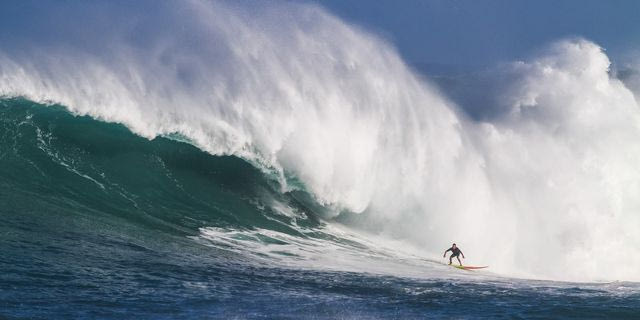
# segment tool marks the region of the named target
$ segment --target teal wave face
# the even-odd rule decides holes
[[[0,193],[8,205],[4,208],[5,214],[25,218],[25,211],[30,212],[40,220],[61,221],[68,216],[67,223],[84,219],[91,222],[108,221],[108,226],[120,228],[134,227],[180,235],[195,235],[200,227],[249,228],[266,228],[288,233],[296,233],[290,226],[291,219],[273,211],[269,203],[278,201],[306,212],[305,219],[296,218],[296,224],[311,227],[318,224],[312,213],[292,198],[274,191],[276,186],[259,171],[243,160],[228,156],[212,156],[188,144],[166,138],[157,138],[151,141],[133,134],[123,126],[95,120],[89,117],[72,115],[60,106],[45,106],[21,99],[5,99],[0,102]],[[23,210],[28,205],[32,210]]]

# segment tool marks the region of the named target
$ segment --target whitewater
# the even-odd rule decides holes
[[[615,317],[633,316],[638,307],[640,268],[640,112],[635,77],[620,79],[604,49],[585,38],[559,39],[525,59],[500,65],[488,71],[500,86],[489,93],[491,105],[460,104],[427,74],[420,74],[407,64],[391,43],[380,36],[342,20],[315,4],[283,2],[249,3],[186,1],[154,3],[150,12],[145,1],[125,9],[120,2],[62,6],[50,12],[29,11],[18,24],[29,25],[21,36],[2,35],[0,49],[1,143],[4,252],[10,253],[2,268],[12,289],[0,295],[8,316],[135,317],[171,317],[171,310],[146,313],[154,304],[134,297],[151,294],[156,283],[157,301],[178,301],[175,316],[282,316],[280,306],[314,297],[319,301],[306,316],[303,307],[290,312],[307,317],[332,318],[355,306],[348,318],[423,317],[422,308],[440,308],[447,302],[425,305],[423,299],[447,300],[456,289],[449,282],[470,287],[459,300],[478,298],[479,317],[497,315],[479,306],[496,303],[510,290],[517,292],[509,301],[515,305],[533,301],[544,303],[568,295],[584,302],[575,314],[570,303],[557,307],[568,316],[593,316],[591,307],[606,303],[631,313],[610,313]],[[41,299],[24,293],[58,276],[98,278],[104,289],[74,298],[96,302],[106,293],[112,303],[82,315],[60,307],[66,296],[42,312],[21,312],[11,294],[35,303]],[[445,265],[441,253],[455,241],[464,251],[470,264],[491,265],[487,272],[461,273]],[[381,283],[368,304],[360,304],[364,283]],[[36,265],[55,265],[61,257],[46,250],[67,252],[64,271]],[[550,316],[520,308],[512,316]],[[23,274],[49,274],[38,280],[22,281]],[[251,304],[233,304],[232,297],[255,299]],[[373,305],[387,303],[389,295],[399,299],[387,309]],[[140,256],[154,263],[131,266]],[[79,240],[90,255],[75,252]],[[330,307],[338,295],[347,301]],[[96,263],[74,263],[83,256]],[[324,284],[342,282],[343,290]],[[444,311],[431,316],[457,316]],[[469,109],[487,111],[471,116]]]

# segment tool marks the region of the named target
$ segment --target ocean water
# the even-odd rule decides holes
[[[640,284],[632,282],[572,283],[508,278],[487,272],[472,272],[454,269],[437,260],[426,260],[418,255],[382,249],[374,242],[344,229],[333,230],[295,198],[275,192],[273,182],[240,158],[211,156],[186,143],[164,138],[149,140],[134,135],[122,126],[71,115],[60,106],[48,106],[21,99],[4,99],[1,105],[2,124],[1,193],[3,206],[1,218],[2,284],[0,314],[7,318],[239,318],[375,319],[380,318],[504,317],[636,318],[640,311]],[[284,215],[265,203],[276,200],[297,215]]]
[[[618,79],[603,48],[586,39],[560,40],[529,59],[498,68],[482,78],[489,90],[476,106],[475,93],[463,96],[467,78],[459,88],[454,77],[441,86],[408,66],[389,43],[366,30],[341,20],[317,5],[273,2],[257,8],[247,3],[195,1],[155,3],[143,2],[124,8],[122,3],[55,4],[47,13],[27,5],[10,11],[14,23],[27,25],[19,38],[0,30],[0,220],[0,319],[185,319],[198,318],[259,319],[590,318],[637,319],[640,315],[640,142],[640,109],[633,71]],[[468,265],[488,265],[487,270],[467,271],[450,267],[441,254],[454,240],[463,249]]]

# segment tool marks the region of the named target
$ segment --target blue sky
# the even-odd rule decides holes
[[[551,42],[569,37],[583,37],[602,45],[614,61],[621,62],[629,56],[640,56],[640,1],[632,0],[302,0],[317,3],[345,20],[382,36],[394,43],[409,64],[439,64],[458,67],[462,69],[495,65],[496,63],[526,58]],[[6,44],[8,40],[35,39],[42,41],[58,41],[65,38],[54,32],[69,32],[68,27],[45,32],[39,28],[47,25],[46,21],[55,20],[57,16],[68,14],[67,9],[72,6],[76,10],[109,10],[108,1],[95,0],[91,1],[17,1],[0,4],[0,41]],[[121,1],[120,7],[136,9],[149,3]],[[96,24],[91,21],[83,21],[83,15],[74,15],[70,25]],[[246,4],[253,6],[266,4],[260,1],[249,0]],[[118,22],[100,24],[107,26],[117,26]],[[33,21],[39,22],[34,26]]]
[[[346,20],[382,35],[395,44],[408,62],[414,64],[439,64],[469,67],[480,67],[525,58],[551,42],[568,37],[583,37],[593,41],[604,47],[613,60],[623,60],[639,48],[640,40],[640,1],[622,0],[573,0],[494,0],[490,1],[470,0],[378,0],[372,1],[314,0]]]

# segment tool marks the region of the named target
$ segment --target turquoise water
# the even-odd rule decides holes
[[[400,261],[392,254],[379,254],[365,242],[336,232],[298,196],[280,192],[276,182],[246,162],[234,157],[212,156],[184,142],[163,138],[149,140],[136,136],[122,126],[70,114],[61,106],[47,106],[20,99],[3,99],[0,105],[0,253],[0,317],[11,319],[79,318],[156,319],[187,318],[289,319],[466,318],[637,318],[640,314],[640,286],[631,282],[595,283],[569,283],[511,279],[489,274],[469,273],[420,259]],[[363,256],[358,265],[390,265],[400,271],[357,272],[353,267],[331,265],[318,258],[325,255],[336,257]],[[412,266],[409,273],[403,276],[404,265]],[[323,248],[337,248],[324,255]],[[284,215],[280,209],[297,214]]]

